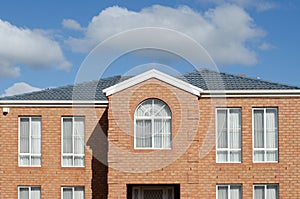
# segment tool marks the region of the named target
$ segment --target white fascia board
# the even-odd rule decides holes
[[[213,90],[210,91],[203,91],[202,93],[202,97],[278,97],[300,97],[300,90]]]
[[[0,100],[0,106],[13,107],[24,107],[28,106],[33,107],[107,107],[108,103],[109,102],[105,100],[93,101],[83,100],[85,101],[61,100]]]
[[[154,69],[153,69],[146,72],[131,78],[115,85],[107,88],[102,91],[108,96],[138,84],[152,78],[155,78],[171,85],[178,88],[197,96],[200,96],[200,93],[204,90],[181,80],[159,71]]]

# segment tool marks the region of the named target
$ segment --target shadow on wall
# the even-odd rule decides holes
[[[87,142],[87,146],[89,146],[92,151],[93,158],[92,159],[92,198],[95,199],[107,199],[108,191],[107,177],[108,173],[107,160],[108,147],[107,136],[108,124],[107,113],[107,109],[103,114],[95,128],[92,134]]]

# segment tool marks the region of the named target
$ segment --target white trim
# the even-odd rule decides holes
[[[18,186],[18,199],[22,199],[20,197],[20,189],[23,188],[27,188],[29,192],[29,199],[33,198],[31,196],[32,187],[33,188],[39,188],[40,194],[41,197],[41,186]]]
[[[243,156],[242,158],[242,109],[233,107],[234,108],[227,107],[229,108],[224,107],[226,108],[216,108],[215,111],[215,128],[216,146],[216,163],[234,164],[241,163],[242,163]],[[229,130],[229,118],[230,110],[239,110],[240,116],[239,114],[240,120],[240,137],[241,135],[240,145],[241,147],[238,149],[231,149],[230,146],[230,139],[229,137],[230,133],[228,132]],[[227,119],[226,117],[227,124],[227,148],[218,148],[218,110],[222,110],[226,111],[226,113]],[[231,151],[240,152],[241,158],[241,160],[239,161],[233,162],[235,161],[231,161],[230,156],[231,158],[230,153]],[[228,161],[218,161],[218,152],[221,151],[227,151]]]
[[[61,167],[68,168],[84,168],[85,166],[85,145],[84,148],[84,153],[82,154],[74,154],[74,143],[72,143],[73,148],[72,149],[72,153],[70,154],[65,154],[63,151],[63,124],[64,124],[63,122],[65,118],[71,118],[72,120],[72,142],[74,142],[74,124],[75,118],[83,118],[84,122],[84,146],[85,144],[85,136],[86,138],[85,131],[85,117],[83,116],[62,116],[61,119]],[[63,157],[65,156],[72,156],[73,160],[73,165],[63,165]],[[83,158],[83,165],[81,166],[74,166],[74,158],[75,156],[78,157],[82,156]]]
[[[41,167],[42,165],[42,117],[38,116],[20,116],[18,119],[18,166],[21,167]],[[28,118],[29,120],[29,147],[28,145],[30,152],[25,155],[29,155],[29,165],[20,165],[20,156],[24,155],[26,154],[21,154],[20,150],[21,146],[20,148],[21,141],[20,139],[21,127],[21,119],[24,118]],[[33,118],[37,118],[40,119],[41,125],[40,123],[41,127],[40,132],[41,136],[40,140],[41,152],[40,154],[36,154],[32,155],[31,150],[31,132],[32,134],[31,130],[32,120]],[[40,157],[40,165],[32,165],[31,162],[32,156]]]
[[[261,108],[257,108],[253,107],[252,110],[252,157],[253,163],[278,163],[279,161],[279,152],[278,154],[279,148],[279,143],[277,143],[277,147],[278,148],[266,148],[266,110],[268,109],[272,109],[276,110],[277,130],[277,142],[278,142],[279,133],[278,128],[278,108],[270,107]],[[264,112],[263,118],[264,128],[264,148],[256,148],[256,150],[255,149],[254,144],[254,111],[257,110],[263,110]],[[266,151],[276,151],[277,153],[277,161],[267,161],[266,158]],[[255,151],[259,151],[264,151],[264,161],[255,161],[255,159],[254,155]]]
[[[174,86],[185,91],[197,96],[200,96],[200,93],[204,90],[181,80],[177,78],[171,76],[154,69],[153,69],[146,72],[133,77],[129,79],[112,86],[105,89],[102,91],[107,95],[105,96],[109,96],[113,94],[123,90],[140,83],[152,78],[155,78],[169,84]]]
[[[205,90],[201,93],[201,97],[218,98],[222,98],[241,97],[300,97],[300,90],[209,90]]]
[[[107,107],[108,105],[108,101],[105,100],[101,101],[82,101],[62,100],[16,100],[0,100],[0,106],[11,107]]]

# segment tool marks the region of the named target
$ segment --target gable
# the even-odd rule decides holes
[[[126,89],[133,86],[150,79],[153,78],[157,79],[168,84],[180,89],[197,96],[200,96],[200,94],[203,90],[193,85],[179,79],[166,74],[161,72],[154,69],[151,70],[146,72],[139,75],[133,77],[117,84],[107,88],[102,91],[108,96]]]

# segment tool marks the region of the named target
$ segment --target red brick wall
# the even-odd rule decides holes
[[[92,152],[97,157],[101,151],[105,154],[105,140],[101,139],[101,127],[106,135],[107,127],[107,119],[106,108],[82,108],[75,110],[71,108],[63,108],[59,107],[55,108],[11,107],[9,113],[5,117],[1,114],[0,119],[1,167],[1,186],[0,198],[18,198],[18,186],[41,186],[41,190],[42,198],[46,199],[61,198],[61,186],[85,186],[85,198],[97,198],[102,199],[106,198],[107,192],[107,185],[106,180],[107,167],[95,158],[92,157]],[[81,168],[61,168],[61,116],[73,116],[71,115],[85,116],[86,140],[87,144],[85,152],[85,167]],[[42,167],[18,167],[18,116],[42,116]]]
[[[152,79],[117,93],[109,97],[109,108],[108,112],[109,124],[108,138],[110,143],[108,156],[109,166],[108,180],[109,190],[109,199],[126,198],[126,184],[180,184],[180,198],[216,198],[216,184],[243,184],[243,198],[253,198],[253,184],[260,183],[279,183],[279,198],[300,198],[299,180],[300,172],[300,159],[298,154],[300,150],[300,136],[299,132],[300,124],[300,98],[275,97],[269,98],[233,98],[223,99],[199,98],[155,79]],[[168,104],[172,112],[172,130],[174,143],[171,150],[134,150],[134,134],[133,120],[134,112],[139,103],[148,98],[159,98]],[[215,136],[215,107],[237,107],[242,109],[242,163],[216,163]],[[252,158],[252,111],[254,107],[278,107],[279,145],[279,163],[253,163]],[[179,148],[184,148],[188,143],[188,148],[184,150],[182,154]],[[164,165],[164,160],[172,163]],[[141,173],[135,168],[141,168]],[[194,137],[193,133],[194,129],[196,133]]]

